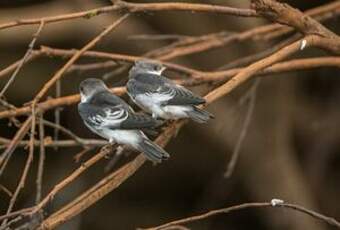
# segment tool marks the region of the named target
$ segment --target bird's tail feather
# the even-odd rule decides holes
[[[165,160],[169,158],[170,157],[168,153],[160,147],[148,139],[144,138],[139,144],[138,149],[145,154],[148,159],[154,162],[160,163],[163,160]]]
[[[187,113],[190,118],[196,122],[201,123],[205,123],[210,119],[214,118],[214,115],[210,113],[209,112],[199,108],[195,107],[194,106],[192,111],[188,111]]]

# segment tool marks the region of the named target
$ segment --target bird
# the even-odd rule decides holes
[[[136,114],[133,110],[124,100],[110,92],[106,85],[102,80],[94,78],[89,78],[82,81],[79,86],[81,100],[78,106],[78,111],[84,123],[91,131],[113,143],[121,144],[138,151],[143,152],[148,159],[156,163],[159,163],[169,158],[169,154],[159,146],[151,141],[143,132],[142,129],[154,128],[159,125],[159,122],[147,114]]]
[[[200,123],[204,123],[215,116],[210,113],[196,106],[206,103],[205,99],[195,94],[184,87],[173,82],[161,74],[166,69],[163,65],[156,61],[143,59],[141,60],[137,60],[129,72],[129,79],[126,85],[128,94],[133,102],[146,112],[152,114],[152,117],[156,119],[160,118],[166,120],[175,120],[183,118],[190,118],[194,121]]]

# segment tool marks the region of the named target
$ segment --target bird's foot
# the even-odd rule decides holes
[[[105,158],[108,159],[110,159],[113,154],[116,151],[114,151],[116,144],[116,143],[110,141],[108,145],[106,145],[101,149],[106,152]]]
[[[115,153],[108,163],[104,170],[105,172],[109,172],[115,167],[117,163],[121,158],[123,156],[127,156],[132,152],[128,150],[130,149],[125,148],[122,146],[118,146],[115,152]]]
[[[121,155],[123,153],[124,149],[124,147],[120,145],[116,148],[116,155]]]

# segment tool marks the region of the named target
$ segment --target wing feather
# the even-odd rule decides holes
[[[121,99],[113,95],[107,94],[102,95],[95,96],[95,101],[91,101],[87,103],[79,103],[78,108],[79,112],[83,119],[86,123],[99,129],[107,128],[112,129],[134,129],[149,128],[153,128],[159,125],[158,121],[149,116],[142,114],[137,114],[125,103],[120,103]]]
[[[139,95],[144,95],[149,97],[156,102],[165,105],[197,105],[205,103],[205,100],[201,97],[196,95],[189,90],[183,87],[172,82],[168,79],[164,77],[153,74],[139,74],[129,80],[127,87],[129,94],[132,98],[136,98]]]

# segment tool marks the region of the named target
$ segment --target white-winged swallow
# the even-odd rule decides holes
[[[79,89],[80,89],[81,101],[78,105],[78,111],[85,124],[91,131],[108,140],[112,143],[122,144],[144,153],[148,159],[158,163],[169,157],[168,153],[150,140],[147,137],[140,129],[151,129],[158,125],[158,121],[145,114],[136,114],[128,104],[120,98],[109,91],[104,82],[98,79],[90,78],[81,82]]]
[[[145,111],[151,114],[155,118],[169,119],[174,120],[182,118],[190,118],[195,121],[201,123],[207,122],[207,121],[214,116],[208,112],[197,107],[197,106],[206,103],[205,99],[193,93],[184,87],[173,82],[169,79],[163,76],[162,73],[166,68],[158,62],[146,60],[140,60],[135,62],[135,64],[129,72],[129,79],[127,85],[128,94],[135,103]]]

